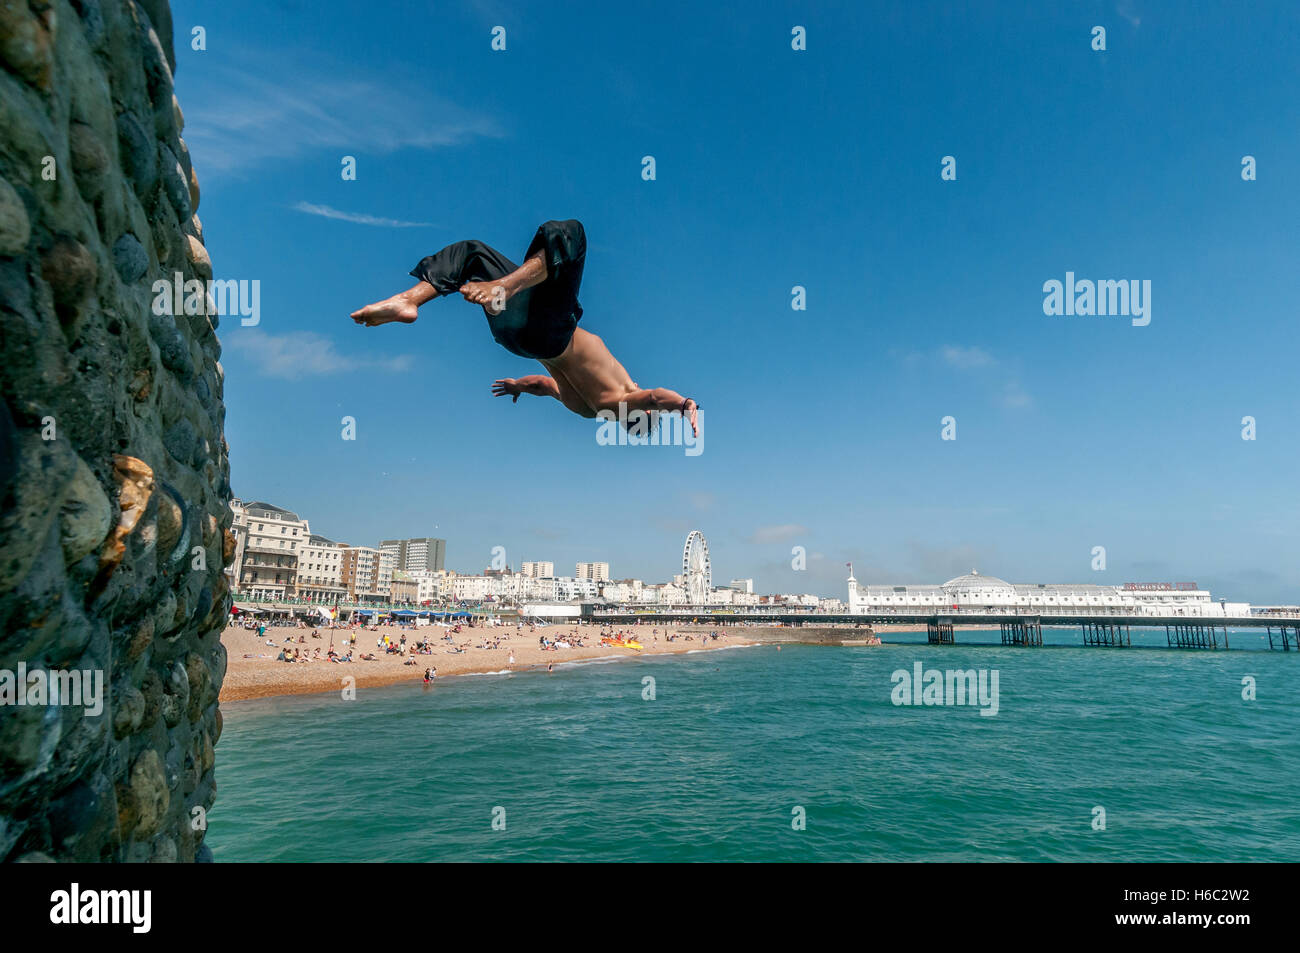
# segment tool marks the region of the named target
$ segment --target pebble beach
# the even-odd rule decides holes
[[[270,696],[340,691],[349,675],[360,688],[422,681],[425,668],[436,667],[438,678],[488,672],[525,671],[578,660],[650,654],[670,654],[751,644],[743,629],[680,629],[640,626],[604,630],[594,625],[558,625],[534,628],[469,626],[445,639],[450,630],[437,626],[403,629],[397,625],[306,629],[287,626],[267,627],[265,636],[234,624],[226,628],[221,639],[227,653],[227,668],[220,695],[221,702]],[[332,640],[336,651],[347,654],[346,640],[356,636],[352,662],[336,663],[324,658],[290,663],[276,660],[284,646],[308,656],[326,656]],[[408,647],[429,636],[433,654],[386,654],[375,645],[384,634],[396,642],[405,633]],[[643,645],[641,650],[600,644],[601,636],[621,633]],[[570,642],[571,648],[544,648],[538,643],[541,636],[552,642]],[[375,653],[376,661],[359,659],[362,653]],[[714,630],[718,638],[702,639]],[[581,639],[581,646],[571,644],[573,638]]]

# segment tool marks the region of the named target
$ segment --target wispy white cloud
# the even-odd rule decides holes
[[[765,544],[786,542],[807,535],[808,531],[806,527],[798,524],[763,525],[758,527],[750,537],[748,542],[756,544]]]
[[[941,348],[940,355],[943,361],[953,367],[965,369],[988,367],[994,366],[997,362],[989,352],[977,346],[964,347],[953,345],[948,345]]]
[[[1034,401],[1015,374],[1015,362],[1000,361],[992,352],[978,346],[944,345],[937,351],[937,359],[952,368],[963,371],[990,372],[1002,381],[994,399],[999,405],[1007,409],[1023,409],[1033,406]],[[990,381],[990,373],[981,375],[985,381]],[[915,364],[925,357],[917,354]]]
[[[409,227],[433,227],[433,223],[407,221],[370,215],[363,213],[354,213],[342,211],[329,206],[316,204],[300,201],[293,206],[294,210],[322,217],[366,225],[400,228]]]
[[[1033,397],[1025,391],[1018,380],[1009,380],[1004,385],[998,401],[1005,407],[1012,409],[1026,408],[1033,405]]]
[[[298,331],[275,335],[259,330],[242,330],[226,335],[223,341],[226,350],[235,350],[248,359],[262,373],[271,377],[292,380],[361,369],[375,369],[393,372],[408,371],[414,361],[411,355],[384,357],[341,353],[331,339],[314,332]]]
[[[283,52],[263,58],[247,52],[248,67],[214,66],[187,95],[184,136],[201,178],[244,175],[267,162],[293,160],[319,152],[334,153],[338,163],[344,155],[383,155],[406,149],[434,150],[482,138],[501,138],[504,132],[492,117],[470,112],[416,82],[387,72],[382,77],[359,74],[355,64],[330,69],[319,56],[288,58]],[[266,62],[278,64],[274,76],[266,75]]]

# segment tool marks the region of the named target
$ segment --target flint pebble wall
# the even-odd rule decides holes
[[[226,664],[220,636],[231,603],[223,568],[233,553],[217,318],[208,314],[155,314],[153,282],[212,278],[198,210],[199,189],[182,134],[184,119],[174,93],[171,12],[165,0],[0,0],[0,604],[0,858],[10,861],[187,861],[212,859],[204,840],[207,812],[215,801],[214,752],[223,725],[217,699]],[[102,707],[42,703],[29,687],[74,673],[103,673]],[[15,682],[21,665],[29,680]]]

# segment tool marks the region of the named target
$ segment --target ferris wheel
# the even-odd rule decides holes
[[[701,532],[693,529],[687,536],[683,550],[682,573],[688,601],[691,605],[705,605],[712,587],[710,560],[706,541]]]

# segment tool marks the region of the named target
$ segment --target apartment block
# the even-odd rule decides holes
[[[379,550],[391,554],[393,561],[393,569],[408,572],[444,570],[445,566],[446,548],[446,540],[437,538],[424,537],[418,538],[387,540],[381,541]]]
[[[576,565],[575,578],[591,580],[597,582],[610,581],[609,563],[605,562],[578,562]]]

